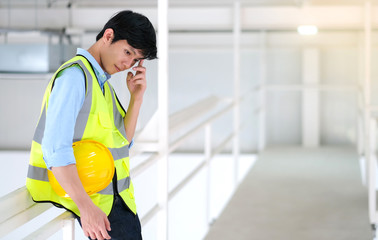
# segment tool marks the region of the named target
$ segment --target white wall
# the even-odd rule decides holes
[[[174,33],[170,38],[169,86],[170,112],[174,112],[192,104],[210,95],[225,97],[232,97],[233,90],[232,75],[232,33]],[[302,49],[307,46],[318,48],[320,52],[320,82],[326,84],[356,84],[359,75],[358,48],[358,32],[328,32],[305,38],[294,33],[280,32],[267,33],[267,84],[301,84],[302,69]],[[0,149],[29,149],[35,125],[38,118],[42,97],[47,80],[43,79],[29,79],[5,80],[4,75],[0,75],[0,86],[2,90],[0,97]],[[320,113],[320,130],[321,144],[354,144],[355,139],[356,98],[353,92],[328,92],[321,92]],[[297,91],[267,91],[267,145],[301,144],[301,93]],[[260,33],[242,33],[241,82],[242,94],[260,82]],[[255,151],[257,144],[257,119],[253,113],[257,105],[257,95],[250,95],[242,106],[242,121],[247,123],[241,135],[242,150],[246,152]],[[148,88],[140,119],[139,129],[145,125],[156,109],[157,81],[157,61],[146,61]],[[214,134],[214,141],[221,141],[232,130],[232,118],[230,114],[218,120],[216,124],[220,126]],[[125,106],[129,97],[124,82],[125,72],[114,76],[112,82]],[[196,151],[204,146],[200,137],[189,141],[186,147],[180,150]],[[84,48],[89,47],[94,38],[93,34],[78,39]],[[373,54],[373,64],[378,58],[376,50]],[[377,71],[373,69],[373,80],[378,75]],[[372,88],[377,89],[376,82]]]

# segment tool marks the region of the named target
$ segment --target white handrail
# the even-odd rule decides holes
[[[170,125],[169,126],[169,133],[170,135],[174,134],[177,129],[184,126],[188,126],[200,118],[204,116],[209,112],[215,109],[220,103],[225,101],[230,102],[228,99],[221,99],[214,96],[209,97],[201,100],[189,106],[170,115],[169,118]],[[133,146],[132,156],[140,154],[144,152],[158,152],[158,143],[151,141],[145,141],[139,138],[142,134],[143,130],[141,130],[136,133],[136,138],[139,145]]]
[[[159,205],[157,204],[155,205],[153,206],[155,207],[153,207],[142,217],[140,221],[141,221],[141,226],[143,226],[157,214],[157,212],[161,209]]]
[[[130,170],[130,174],[132,178],[136,177],[137,176],[143,172],[155,163],[156,163],[158,158],[158,154],[153,154],[146,160],[145,161],[134,168]]]
[[[194,178],[197,173],[205,166],[206,166],[206,161],[204,160],[202,160],[200,165],[195,168],[188,176],[177,185],[174,189],[169,192],[168,196],[168,200],[170,200],[175,197],[177,193],[193,178]]]
[[[199,118],[205,114],[210,110],[208,109],[213,109],[220,103],[221,99],[215,96],[211,96],[194,104],[177,112],[172,114],[169,118],[169,126],[170,134],[171,134],[182,126],[194,121]]]
[[[25,187],[23,187],[5,196],[0,199],[0,237],[4,236],[15,229],[31,220],[50,208],[53,206],[50,204],[38,204],[33,202],[30,195]]]
[[[208,107],[215,108],[222,100],[218,98],[211,97],[204,100],[198,102],[185,109],[192,114],[184,114],[183,110],[180,111],[180,113],[175,113],[170,116],[170,121],[174,121],[178,122],[178,119],[181,119],[181,126],[189,125],[192,122],[199,117],[198,115],[204,115],[212,109]],[[212,122],[221,116],[232,108],[233,104],[231,103],[218,111],[209,116],[204,120],[177,139],[175,141],[170,143],[169,153],[173,152],[181,143],[192,135],[200,130],[207,124]],[[156,162],[159,155],[155,153],[151,156],[145,161],[131,170],[131,176],[133,177],[137,176]],[[173,124],[169,129],[171,135],[178,127]],[[199,106],[207,106],[206,111],[201,111],[202,107]],[[198,114],[193,117],[193,116],[195,112]],[[139,143],[143,145],[143,142]]]
[[[22,187],[0,198],[0,224],[12,217],[17,213],[21,212],[29,208],[34,205],[34,203],[30,197],[30,196],[26,188],[27,187]]]
[[[208,118],[204,120],[192,129],[185,134],[184,134],[175,141],[170,144],[169,152],[172,152],[180,146],[182,142],[195,133],[202,129],[205,125],[210,123],[214,121],[218,118],[224,114],[228,111],[231,110],[234,105],[235,104],[231,103],[212,115],[208,117]]]
[[[187,184],[192,178],[196,176],[196,175],[201,169],[207,165],[207,163],[211,161],[215,155],[219,154],[225,147],[233,138],[235,134],[236,133],[231,133],[230,135],[226,137],[224,141],[223,141],[216,147],[212,150],[210,156],[207,158],[203,159],[199,165],[191,172],[190,172],[188,176],[177,185],[174,189],[170,191],[168,195],[169,195],[168,199],[170,200]]]
[[[169,192],[169,200],[171,200],[189,181],[195,177],[197,173],[199,173],[202,168],[206,166],[207,162],[212,160],[214,156],[218,154],[219,152],[223,150],[226,145],[231,141],[234,135],[234,133],[232,133],[221,143],[213,150],[210,152],[212,152],[209,157],[207,160],[207,158],[203,159],[199,165],[192,171],[190,172],[188,176],[177,185],[174,189]]]
[[[73,223],[74,219],[72,213],[66,211],[44,225],[37,229],[33,232],[22,239],[28,240],[33,239],[46,239],[54,234],[64,227],[64,223],[67,221],[72,221]],[[66,238],[63,240],[69,240],[74,238],[66,239],[68,238]]]

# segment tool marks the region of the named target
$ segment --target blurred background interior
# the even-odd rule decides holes
[[[59,209],[32,205],[24,188],[31,141],[39,115],[44,90],[54,71],[65,61],[75,54],[77,46],[86,49],[94,43],[95,37],[109,18],[120,10],[129,9],[147,15],[157,31],[159,60],[145,61],[148,85],[138,124],[135,144],[131,150],[132,177],[135,185],[139,215],[142,220],[144,238],[177,240],[214,239],[260,240],[277,239],[341,239],[375,239],[375,226],[378,221],[376,206],[376,118],[378,114],[378,41],[378,1],[370,0],[107,0],[0,0],[0,157],[1,163],[0,238],[9,239],[86,239],[71,217]],[[125,84],[126,72],[115,74],[110,81],[124,106],[128,105],[128,92]]]

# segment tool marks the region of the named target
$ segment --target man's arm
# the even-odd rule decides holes
[[[80,68],[75,66],[65,69],[59,73],[54,83],[54,86],[50,95],[48,106],[46,113],[46,121],[42,143],[42,147],[43,157],[47,167],[49,169],[53,166],[64,166],[76,163],[73,152],[72,146],[72,142],[77,117],[84,102],[85,96],[85,79],[84,74]]]
[[[78,207],[80,214],[81,222],[83,231],[86,236],[92,239],[99,239],[97,240],[110,239],[110,237],[107,231],[111,231],[110,223],[105,213],[99,208],[94,204],[86,192],[79,178],[76,166],[74,163],[69,165],[60,167],[52,167],[52,171],[59,183],[62,187],[68,194]]]
[[[143,66],[143,61],[145,60],[140,60],[138,66],[133,68],[136,72],[135,76],[130,72],[128,73],[126,81],[130,94],[130,100],[126,115],[124,119],[124,124],[127,138],[130,142],[134,137],[135,131],[139,114],[140,108],[142,104],[143,100],[143,96],[146,89],[146,70]]]

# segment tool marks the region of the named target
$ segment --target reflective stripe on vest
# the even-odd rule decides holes
[[[47,173],[48,170],[45,168],[38,167],[30,165],[29,166],[27,177],[31,179],[47,182],[49,182],[48,176]],[[118,191],[122,191],[128,189],[130,186],[130,177],[125,177],[127,178],[117,180]],[[113,187],[111,182],[105,189],[103,189],[97,193],[109,195],[113,195]]]
[[[115,93],[114,89],[111,87],[113,94],[112,93],[113,109],[113,115],[115,123],[115,125],[121,134],[126,138],[127,138],[125,129],[122,120],[123,122],[123,118],[119,112],[117,108],[117,103],[118,101],[116,100],[114,95]]]

